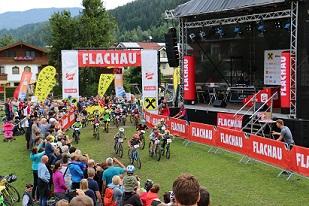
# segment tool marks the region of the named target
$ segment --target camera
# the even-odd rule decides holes
[[[69,201],[72,201],[70,200],[77,196],[76,189],[69,189],[71,190],[67,190],[67,196],[69,197]]]

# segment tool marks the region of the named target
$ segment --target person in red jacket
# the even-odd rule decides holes
[[[159,184],[153,184],[152,188],[149,191],[146,195],[146,205],[144,206],[151,206],[153,201],[155,200],[156,201],[160,201],[159,196],[158,196],[160,188]]]
[[[166,103],[162,103],[162,106],[160,110],[159,114],[165,116],[170,116],[170,110],[167,104]]]

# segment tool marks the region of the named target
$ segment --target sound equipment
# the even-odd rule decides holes
[[[213,105],[215,107],[226,107],[227,105],[225,101],[221,100],[214,100]]]
[[[293,121],[294,125],[294,128],[290,128],[291,132],[292,130],[293,138],[294,140],[296,145],[306,147],[308,148],[309,146],[309,121],[307,120],[299,120],[297,119]]]
[[[177,43],[177,33],[175,28],[169,28],[169,30],[167,34],[165,34],[166,54],[167,53],[168,62],[171,68],[172,67],[178,67],[179,65],[179,55]]]

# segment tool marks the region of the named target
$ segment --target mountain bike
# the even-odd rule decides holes
[[[121,116],[120,115],[116,115],[114,121],[114,123],[118,129],[119,126],[121,121]]]
[[[145,140],[144,133],[145,135],[145,130],[139,130],[140,134],[139,133],[140,139],[141,143],[142,141],[141,150],[143,150],[145,146]]]
[[[172,141],[172,139],[167,139],[166,148],[166,154],[165,155],[168,160],[170,157],[170,151],[171,153],[170,149],[170,145]],[[164,155],[164,147],[163,150],[162,155]]]
[[[132,153],[132,156],[130,156],[130,152],[131,148],[129,148],[128,153],[128,157],[130,161],[131,164],[133,164],[135,159],[135,162],[136,160],[137,166],[140,170],[141,166],[141,162],[140,157],[138,151],[139,145],[137,144],[138,145],[134,145],[134,149]]]
[[[160,140],[159,139],[156,139],[154,143],[151,142],[153,141],[150,141],[149,146],[149,154],[152,158],[155,155],[157,161],[160,161],[161,157],[161,156]],[[154,144],[153,148],[152,145],[153,144]]]
[[[126,114],[122,114],[121,121],[124,126],[126,123]]]
[[[105,119],[105,117],[103,121],[104,121],[104,130],[107,134],[109,130],[109,125],[110,119],[109,118]]]
[[[77,127],[72,128],[74,129],[73,136],[72,134],[74,141],[75,139],[76,144],[78,144],[80,133],[79,135],[79,130],[81,130]]]
[[[87,118],[84,116],[82,118],[81,124],[82,122],[82,127],[85,128],[87,126],[88,122]]]
[[[118,152],[119,157],[122,158],[123,154],[123,145],[122,147],[123,139],[122,138],[118,138],[115,148],[115,153],[117,154]]]
[[[0,175],[0,186],[4,186],[5,187],[1,192],[3,196],[3,200],[6,204],[7,205],[14,205],[15,202],[19,202],[20,200],[20,195],[16,188],[12,185],[9,183],[15,182],[17,178],[15,175],[11,174],[6,177],[4,177]]]
[[[99,123],[95,123],[95,126],[93,135],[96,139],[97,138],[98,141],[100,138],[99,127]]]

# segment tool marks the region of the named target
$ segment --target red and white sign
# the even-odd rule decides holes
[[[146,91],[155,91],[156,89],[156,87],[154,86],[145,86],[144,89]]]
[[[70,73],[66,73],[65,76],[66,80],[71,81],[75,80],[74,79],[75,73],[71,73],[70,75]]]
[[[146,72],[145,74],[145,78],[148,80],[152,80],[154,76],[154,72],[150,73]]]
[[[140,66],[141,64],[141,51],[137,50],[120,50],[116,51],[106,50],[80,50],[82,51],[78,51],[79,67],[86,67],[93,66],[91,67],[116,66]]]
[[[298,172],[300,174],[304,175],[309,176],[309,149],[307,148],[302,147],[298,146],[293,146],[290,152],[291,170],[294,171]]]
[[[240,115],[236,115],[235,118],[233,114],[225,113],[219,113],[218,111],[217,116],[217,126],[220,127],[218,126],[222,127],[237,130],[241,130],[242,128],[242,116]]]
[[[195,57],[193,56],[184,56],[184,67],[183,71],[184,85],[184,100],[195,100],[196,96],[195,79]]]
[[[181,120],[173,118],[170,118],[169,124],[170,132],[175,135],[182,137],[186,137],[187,139],[187,131],[189,127],[186,122],[185,120]]]
[[[281,108],[289,109],[290,107],[290,98],[291,80],[291,71],[290,73],[291,67],[290,69],[291,64],[290,60],[291,56],[291,53],[288,51],[284,52],[282,52],[281,57],[281,84],[280,88],[281,102]]]
[[[214,146],[215,144],[215,139],[216,131],[214,130],[214,126],[210,125],[193,122],[190,122],[190,125],[188,133],[189,140],[205,144]]]
[[[151,114],[147,111],[145,109],[144,114],[144,119],[146,120],[146,124],[148,127],[152,127],[151,120]]]
[[[70,112],[66,114],[61,118],[60,122],[61,128],[62,126],[64,131],[65,130],[69,128],[70,126],[74,124],[75,120],[75,116],[74,112]]]
[[[79,83],[78,62],[78,51],[73,50],[71,51],[67,51],[63,50],[61,54],[62,62],[62,84],[63,98],[68,98],[68,96],[70,96],[74,98],[79,98]]]
[[[161,120],[163,118],[166,123],[166,116],[164,116],[156,114],[152,114],[151,117],[151,121],[152,127],[158,124]]]

